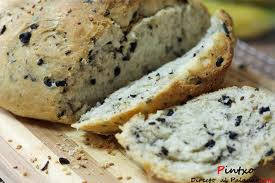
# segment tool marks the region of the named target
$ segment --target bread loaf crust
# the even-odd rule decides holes
[[[1,45],[0,54],[0,106],[18,115],[22,116],[63,123],[74,123],[89,108],[115,90],[125,85],[132,80],[137,79],[150,70],[156,68],[185,51],[195,44],[208,25],[207,19],[208,15],[206,10],[196,1],[172,0],[105,0],[101,1],[83,0],[2,0],[0,4],[0,27],[1,31],[0,40]],[[175,53],[161,53],[159,48],[156,53],[160,58],[152,57],[151,63],[146,64],[146,60],[138,62],[144,53],[142,46],[146,44],[141,39],[142,43],[136,42],[134,35],[142,31],[147,21],[151,23],[158,19],[154,17],[166,15],[157,15],[162,10],[172,15],[192,8],[200,10],[197,17],[202,17],[202,25],[197,28],[200,29],[184,47],[182,42],[177,46],[171,39],[171,43],[175,48]],[[139,65],[136,72],[126,65],[130,62],[134,66]],[[155,39],[159,33],[153,33]],[[153,60],[157,60],[154,64]]]

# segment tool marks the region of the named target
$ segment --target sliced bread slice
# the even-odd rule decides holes
[[[82,116],[79,122],[72,126],[82,130],[90,131],[101,134],[110,134],[119,131],[119,125],[123,124],[136,114],[140,113],[147,114],[184,102],[193,97],[217,88],[222,82],[225,74],[232,61],[234,44],[234,37],[232,33],[232,22],[230,16],[223,11],[218,11],[211,19],[211,25],[208,31],[202,40],[195,47],[182,57],[163,66],[157,70],[125,87],[115,92],[107,98],[103,104],[93,108],[87,113]]]
[[[229,183],[231,178],[246,180],[251,177],[260,163],[272,160],[275,156],[275,96],[265,91],[249,87],[241,87],[243,88],[232,87],[199,97],[190,101],[185,105],[176,107],[161,111],[149,116],[146,120],[144,115],[137,115],[122,127],[122,133],[115,136],[121,145],[126,149],[129,156],[146,170],[159,178],[174,182],[180,183],[191,182],[191,178],[216,179],[217,183],[223,178],[229,178]],[[239,167],[249,173],[243,173],[241,169],[239,174],[233,171],[238,171]],[[231,170],[231,174],[227,172]]]

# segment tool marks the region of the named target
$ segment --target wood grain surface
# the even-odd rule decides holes
[[[17,117],[0,108],[0,177],[7,183],[23,183],[27,182],[36,183],[87,183],[159,183],[163,182],[149,175],[146,175],[143,170],[134,163],[126,156],[124,151],[117,143],[113,137],[105,137],[79,131],[77,131],[67,126]],[[265,88],[275,93],[275,81],[270,79],[259,72],[255,72],[249,68],[241,68],[238,64],[234,64],[228,73],[224,86],[247,85]],[[265,166],[258,168],[256,175],[261,178],[273,178],[275,181],[275,161]],[[62,165],[59,161],[60,157],[68,159],[71,163],[67,165]]]

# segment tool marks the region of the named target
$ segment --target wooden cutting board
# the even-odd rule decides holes
[[[83,182],[94,183],[161,183],[163,182],[147,175],[134,163],[125,155],[125,153],[116,142],[113,137],[104,137],[92,134],[74,130],[67,126],[17,117],[4,110],[0,109],[0,177],[7,183],[16,183],[31,182],[38,183],[42,182],[53,183],[79,183]],[[243,43],[239,43],[237,48],[235,62],[228,74],[225,82],[225,86],[241,85],[248,85],[258,87],[262,87],[275,92],[275,80],[269,79],[274,77],[275,67],[271,58],[258,53],[253,49],[248,47]],[[256,175],[260,178],[269,178],[275,180],[275,161],[266,166],[258,168]],[[71,163],[67,165],[62,165],[58,162],[60,157],[68,159]]]

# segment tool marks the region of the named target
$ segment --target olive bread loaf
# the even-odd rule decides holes
[[[232,34],[232,23],[230,18],[224,11],[218,11],[212,18],[210,27],[204,38],[190,51],[182,57],[163,66],[150,74],[115,92],[105,100],[103,104],[95,107],[81,117],[80,122],[72,126],[82,130],[90,131],[101,134],[108,134],[117,132],[120,125],[128,121],[134,115],[141,112],[145,114],[154,112],[157,110],[166,108],[184,102],[193,97],[218,88],[222,82],[225,74],[232,61],[234,42],[234,37]]]
[[[146,119],[144,115],[137,115],[122,127],[122,133],[116,136],[120,144],[124,147],[131,158],[139,164],[147,171],[160,178],[170,181],[180,183],[190,183],[192,178],[200,178],[204,180],[214,179],[218,182],[225,177],[230,182],[232,177],[243,182],[255,182],[249,179],[261,163],[265,163],[275,158],[275,96],[266,91],[248,87],[236,88],[238,87],[232,87],[209,94],[201,96],[188,102],[186,105],[170,108],[151,115]],[[242,173],[244,169],[247,173]],[[240,168],[240,174],[237,173]],[[231,170],[231,174],[227,172]]]
[[[71,123],[77,121],[81,115],[100,100],[102,100],[112,92],[151,71],[183,54],[195,45],[206,31],[209,25],[209,16],[207,10],[196,0],[56,0],[0,0],[0,106],[18,115],[28,117],[64,123]]]

